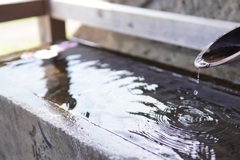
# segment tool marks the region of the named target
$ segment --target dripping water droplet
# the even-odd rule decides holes
[[[199,79],[197,79],[196,83],[199,84]]]
[[[196,82],[197,84],[195,87],[195,89],[193,93],[194,95],[198,95],[197,85],[200,83],[200,69],[198,69],[197,78]]]
[[[197,84],[199,84],[200,80],[200,69],[198,69],[197,80]]]
[[[198,91],[196,90],[194,90],[194,95],[198,95]]]

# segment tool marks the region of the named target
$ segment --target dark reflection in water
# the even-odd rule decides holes
[[[68,77],[67,65],[67,61],[65,59],[61,59],[54,58],[47,60],[43,60],[43,64],[42,65],[44,69],[46,82],[47,91],[44,97],[44,98],[60,105],[65,104],[66,104],[69,110],[71,110],[75,107],[77,103],[76,99],[72,97],[72,96],[69,92],[70,81],[70,77]]]
[[[196,96],[193,94],[196,84],[194,79],[152,66],[140,63],[123,57],[87,47],[82,46],[67,50],[58,57],[54,59],[42,61],[37,59],[25,60],[19,60],[7,63],[0,68],[0,74],[7,78],[9,82],[13,82],[17,76],[20,85],[30,90],[37,95],[57,104],[60,108],[64,109],[75,117],[75,123],[80,123],[82,117],[86,118],[91,122],[98,125],[102,128],[110,131],[135,144],[157,155],[170,159],[240,159],[240,128],[240,98],[229,91],[220,90],[210,83],[202,82],[198,85],[199,94]]]

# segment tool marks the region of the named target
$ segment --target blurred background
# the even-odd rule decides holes
[[[39,27],[38,18],[32,17],[34,18],[29,18],[0,23],[0,55],[5,55],[16,52],[33,48],[39,47],[40,45]],[[67,35],[68,37],[72,36],[76,32],[80,25],[80,22],[70,21],[68,22],[67,23]]]

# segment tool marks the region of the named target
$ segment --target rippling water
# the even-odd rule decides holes
[[[48,60],[29,59],[27,60],[18,60],[4,63],[0,69],[0,75],[6,77],[10,84],[15,82],[17,77],[19,85],[30,90],[35,94],[64,109],[75,119],[75,123],[84,118],[100,127],[109,131],[161,157],[172,159],[236,159],[240,158],[240,128],[240,100],[239,95],[228,90],[218,88],[218,87],[207,82],[203,82],[197,85],[195,79],[153,66],[148,65],[120,56],[108,53],[103,51],[81,46],[81,47],[70,49],[58,57]],[[196,88],[198,92],[197,96],[193,92]]]

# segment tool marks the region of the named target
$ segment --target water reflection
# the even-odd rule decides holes
[[[233,120],[223,118],[226,114],[222,112],[223,107],[215,104],[211,104],[195,97],[195,96],[181,90],[181,84],[173,82],[183,78],[178,76],[177,79],[168,82],[178,88],[182,96],[178,96],[175,90],[170,89],[158,89],[164,87],[160,84],[147,84],[143,76],[139,77],[132,72],[125,70],[113,70],[108,67],[101,67],[101,62],[97,61],[86,61],[82,62],[79,58],[71,65],[69,65],[68,70],[70,73],[72,84],[70,88],[71,93],[76,96],[80,93],[83,93],[78,98],[81,106],[72,111],[72,114],[78,115],[83,111],[91,113],[90,121],[95,123],[106,129],[113,131],[124,138],[132,142],[142,146],[146,149],[150,151],[165,157],[170,157],[173,159],[186,158],[186,157],[199,159],[201,158],[210,159],[214,159],[217,152],[229,149],[224,145],[218,145],[219,139],[223,139],[221,136],[229,134],[225,127],[229,126],[234,133],[238,135],[239,129],[234,126],[239,124],[239,118],[237,118],[237,123],[230,126],[229,125]],[[160,101],[161,97],[154,98],[158,94],[175,94],[168,97],[168,101]],[[238,148],[239,142],[231,144]],[[150,91],[153,95],[155,91],[155,96],[149,96]],[[237,111],[230,113],[240,115]],[[79,75],[89,75],[80,77]],[[82,90],[76,90],[77,88]]]
[[[72,97],[72,96],[69,92],[70,81],[70,77],[68,75],[68,71],[66,70],[67,66],[67,61],[64,59],[60,59],[58,57],[50,59],[46,60],[43,60],[43,64],[42,65],[44,69],[45,76],[43,77],[46,79],[46,83],[47,91],[44,97],[46,99],[53,102],[58,104],[59,105],[66,104],[66,105],[70,111],[71,110],[75,107],[77,103],[76,99]]]
[[[64,109],[75,118],[75,123],[81,123],[81,117],[87,118],[91,122],[155,154],[170,159],[238,159],[240,155],[239,151],[240,147],[240,142],[239,138],[240,132],[240,109],[238,105],[240,101],[239,97],[216,89],[207,83],[201,83],[198,87],[200,91],[196,97],[193,93],[193,89],[195,89],[195,82],[186,77],[164,70],[139,63],[129,59],[108,53],[104,53],[84,47],[80,47],[71,50],[55,58],[48,60],[20,60],[12,62],[0,68],[0,74],[10,79],[14,79],[16,73],[19,78],[19,83],[39,96],[57,104],[60,108]],[[10,71],[15,74],[12,75],[6,74]]]

